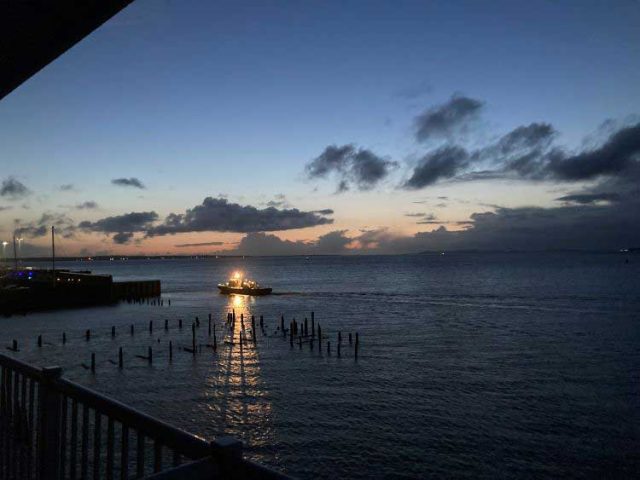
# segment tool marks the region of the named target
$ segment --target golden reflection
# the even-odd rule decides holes
[[[243,295],[230,295],[226,307],[226,311],[222,312],[222,320],[215,321],[218,341],[216,359],[219,368],[213,369],[207,383],[208,387],[205,393],[209,400],[206,405],[214,412],[214,420],[220,435],[225,434],[239,437],[254,447],[265,446],[273,443],[272,408],[268,392],[261,376],[260,363],[260,346],[264,340],[259,325],[259,316],[251,309],[255,304],[255,298]],[[227,314],[231,314],[231,319],[227,321]],[[252,323],[252,314],[257,317]],[[253,324],[256,328],[254,338]]]
[[[231,295],[230,298],[230,302],[233,309],[238,310],[245,310],[245,307],[248,302],[247,301],[248,296],[242,295]]]

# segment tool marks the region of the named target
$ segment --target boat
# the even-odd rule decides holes
[[[257,296],[267,295],[272,292],[272,288],[260,286],[257,282],[243,278],[239,272],[236,272],[228,282],[217,284],[221,294],[235,294]]]

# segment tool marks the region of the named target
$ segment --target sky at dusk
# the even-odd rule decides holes
[[[640,246],[640,2],[634,0],[598,1],[388,1],[294,2],[274,1],[138,0],[0,101],[0,240],[10,241],[16,231],[24,255],[48,254],[50,225],[57,226],[59,255],[208,254],[293,254],[392,253],[468,249],[615,249]]]

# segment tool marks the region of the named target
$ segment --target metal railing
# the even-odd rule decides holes
[[[0,480],[117,479],[146,478],[158,480],[227,478],[232,479],[285,479],[289,477],[243,458],[241,442],[229,437],[222,437],[210,442],[167,424],[121,403],[61,377],[62,369],[57,367],[39,369],[0,353]]]

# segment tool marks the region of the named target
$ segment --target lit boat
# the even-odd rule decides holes
[[[218,284],[218,288],[222,294],[236,294],[258,296],[270,294],[272,292],[272,288],[266,287],[261,287],[257,282],[242,278],[242,275],[237,271],[230,280],[224,283]]]

